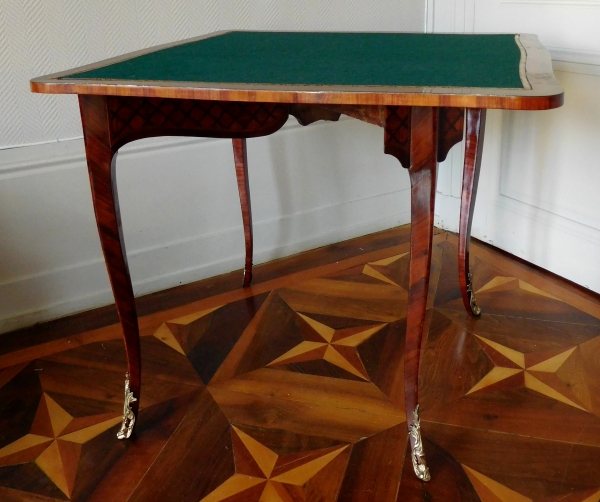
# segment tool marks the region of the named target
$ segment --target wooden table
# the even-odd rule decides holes
[[[459,277],[465,309],[474,316],[481,314],[472,291],[469,264],[469,238],[481,161],[486,109],[541,110],[562,106],[564,92],[553,76],[550,56],[534,35],[452,35],[372,33],[217,32],[197,38],[155,47],[68,71],[31,80],[33,92],[78,94],[81,112],[92,197],[100,239],[124,335],[128,363],[123,420],[118,438],[128,438],[133,430],[140,397],[140,350],[137,314],[122,233],[116,186],[116,152],[126,143],[146,137],[172,135],[232,138],[246,242],[245,286],[250,285],[252,261],[252,228],[245,139],[273,134],[293,115],[304,126],[318,120],[338,120],[342,114],[384,127],[384,152],[397,158],[409,174],[412,188],[411,253],[404,375],[407,422],[415,474],[426,482],[430,477],[422,447],[418,409],[418,373],[430,271],[437,162],[443,161],[451,147],[462,140],[466,129],[466,144],[459,235]]]

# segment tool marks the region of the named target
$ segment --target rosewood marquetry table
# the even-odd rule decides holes
[[[443,161],[451,148],[466,136],[459,236],[459,276],[464,306],[472,316],[481,314],[472,291],[469,264],[469,244],[472,216],[479,174],[487,109],[536,110],[556,108],[563,104],[563,90],[553,76],[550,55],[534,35],[514,34],[472,35],[380,33],[219,32],[148,49],[60,73],[31,80],[33,92],[78,94],[94,208],[100,239],[125,340],[128,365],[123,418],[119,439],[131,436],[139,406],[141,380],[139,331],[136,309],[123,238],[116,187],[116,153],[121,146],[138,139],[155,136],[199,136],[232,138],[246,243],[244,286],[250,285],[252,262],[252,229],[245,139],[273,134],[293,115],[303,126],[319,120],[337,120],[343,114],[384,128],[384,152],[397,158],[408,171],[412,187],[411,252],[404,374],[407,423],[415,474],[425,482],[430,479],[421,440],[418,406],[418,373],[430,271],[437,162]]]

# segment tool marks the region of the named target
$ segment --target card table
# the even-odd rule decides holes
[[[199,136],[232,138],[246,243],[244,286],[250,285],[252,262],[252,227],[247,165],[246,138],[269,135],[281,128],[291,114],[304,126],[319,120],[337,120],[342,114],[383,127],[384,152],[396,157],[409,174],[411,185],[411,253],[404,371],[407,424],[415,473],[424,482],[430,479],[421,440],[418,406],[418,373],[430,271],[437,162],[444,161],[449,150],[466,136],[459,234],[459,277],[463,301],[469,315],[481,315],[471,288],[469,261],[470,230],[480,168],[487,109],[540,110],[556,108],[563,104],[563,90],[553,76],[550,55],[533,34],[507,34],[334,33],[225,31],[139,51],[30,81],[33,92],[78,94],[93,202],[99,235],[122,328],[128,362],[123,420],[118,438],[129,438],[133,429],[140,399],[140,350],[137,314],[122,233],[116,185],[116,153],[121,146],[138,139],[155,136]]]

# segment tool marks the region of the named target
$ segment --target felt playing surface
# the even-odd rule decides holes
[[[160,50],[89,71],[69,75],[61,78],[72,79],[222,83],[243,84],[356,86],[523,88],[519,70],[521,52],[513,35],[504,34],[484,35],[393,33],[243,32],[228,33]]]

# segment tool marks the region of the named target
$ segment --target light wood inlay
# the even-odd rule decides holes
[[[419,398],[427,459],[434,478],[426,485],[415,480],[406,447],[407,439],[402,376],[406,318],[402,316],[385,321],[362,317],[377,317],[388,300],[408,287],[408,256],[392,259],[408,250],[393,246],[375,251],[363,240],[364,256],[344,258],[327,249],[314,256],[318,266],[299,278],[297,270],[269,277],[270,290],[258,294],[250,305],[246,298],[218,290],[217,296],[140,318],[148,333],[141,340],[146,385],[136,442],[124,443],[114,440],[122,405],[122,372],[126,364],[121,342],[106,329],[104,339],[80,332],[77,345],[68,344],[51,354],[21,345],[17,350],[30,358],[0,389],[4,410],[18,410],[0,415],[5,443],[0,445],[0,498],[8,500],[193,500],[257,502],[263,499],[341,501],[356,498],[369,502],[421,499],[467,502],[514,500],[594,502],[600,494],[600,387],[597,383],[600,320],[592,314],[598,298],[474,241],[471,247],[477,291],[492,283],[480,296],[485,313],[477,320],[465,313],[456,270],[457,238],[450,234],[436,234],[431,257],[440,279],[431,283],[432,304],[426,312]],[[347,362],[362,363],[367,380],[320,357],[275,365],[269,364],[305,341],[337,349]],[[165,325],[184,348],[185,355],[153,335]],[[353,283],[356,309],[340,315],[338,306]],[[400,286],[393,286],[362,273],[368,263]],[[316,304],[325,290],[330,299],[318,314],[299,307]],[[382,240],[391,244],[409,236],[400,230]],[[231,287],[242,292],[238,274],[231,274]],[[263,273],[275,264],[256,267],[259,284]],[[522,288],[522,281],[551,296]],[[287,271],[294,259],[275,266]],[[20,334],[5,334],[7,344]],[[215,363],[214,378],[205,368]]]

